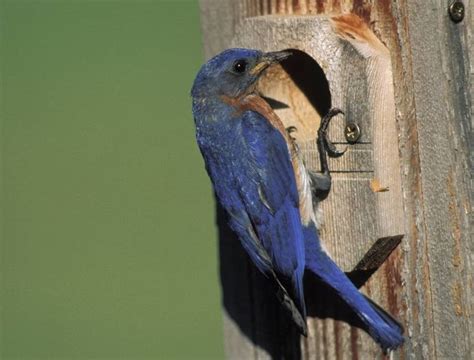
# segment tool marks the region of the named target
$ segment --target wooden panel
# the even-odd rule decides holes
[[[231,45],[236,32],[248,32],[246,41],[266,40],[262,48],[293,48],[305,50],[321,65],[331,85],[334,106],[341,106],[346,112],[346,120],[371,121],[377,118],[377,91],[371,93],[370,74],[388,68],[392,72],[381,77],[393,80],[394,103],[389,117],[397,120],[390,123],[389,136],[384,137],[385,129],[378,120],[368,126],[379,134],[364,131],[368,123],[363,123],[363,144],[353,147],[345,157],[330,162],[336,171],[333,192],[323,205],[324,239],[337,262],[348,270],[375,239],[380,228],[393,229],[402,225],[405,236],[400,247],[365,286],[365,292],[391,312],[400,316],[405,325],[407,341],[402,350],[395,353],[394,358],[423,358],[428,359],[467,358],[471,355],[473,326],[471,316],[474,298],[472,291],[472,235],[469,218],[472,207],[472,188],[470,177],[473,161],[469,162],[469,155],[474,153],[472,146],[472,64],[469,60],[468,35],[472,38],[472,1],[465,1],[467,12],[463,22],[454,25],[448,18],[446,1],[437,0],[426,3],[412,0],[379,1],[345,0],[280,0],[240,1],[202,0],[204,38],[207,57]],[[227,355],[239,357],[238,349],[242,349],[242,358],[291,357],[336,359],[381,357],[380,352],[365,334],[338,321],[309,319],[309,337],[298,342],[293,335],[283,336],[278,308],[276,317],[268,316],[268,326],[275,326],[277,338],[263,342],[242,332],[231,318],[229,323],[234,329],[232,340],[226,340]],[[296,15],[349,13],[359,15],[389,50],[390,67],[380,66],[388,57],[370,61],[362,50],[359,56],[350,41],[330,44],[333,39],[330,26],[320,17],[313,20]],[[401,193],[403,200],[402,217],[381,215],[376,211],[391,202],[382,199],[393,192],[372,194],[367,189],[371,177],[380,177],[382,187],[392,178],[385,170],[393,170],[397,165],[379,166],[385,158],[399,161]],[[284,120],[288,122],[311,119],[313,126],[320,118],[307,107],[309,102],[300,97],[295,104],[301,104],[304,116],[282,110]],[[264,289],[264,285],[254,282],[258,277],[249,266],[251,276],[243,276],[235,281],[245,281],[247,294]],[[314,144],[309,134],[302,145],[311,167],[316,167]],[[345,143],[341,130],[345,120],[339,119],[331,127],[331,138],[341,143]],[[331,313],[331,304],[315,304],[313,314],[321,316],[321,308]],[[220,258],[228,262],[226,271],[235,271],[239,258]],[[388,154],[383,146],[388,140],[393,146],[394,132],[399,144],[397,152],[391,145]],[[256,26],[259,21],[272,23],[267,33]],[[331,236],[332,226],[337,223],[342,237]],[[384,213],[399,212],[398,205],[385,207]],[[230,287],[223,273],[224,300]],[[329,34],[313,45],[314,38],[319,33]],[[351,171],[364,169],[349,175],[356,178],[352,183],[345,169]],[[337,218],[335,209],[342,209],[343,220]],[[307,51],[308,43],[315,47],[318,51]],[[364,234],[371,239],[357,242]],[[346,236],[355,231],[352,241]]]
[[[416,158],[406,159],[407,152],[402,153],[402,160],[409,171],[415,171],[419,174],[410,174],[417,189],[414,194],[407,189],[405,196],[414,198],[416,205],[415,225],[410,254],[420,257],[412,267],[419,283],[413,281],[410,285],[417,293],[409,301],[420,301],[415,307],[422,318],[427,317],[428,323],[419,328],[419,342],[414,344],[425,356],[433,358],[467,358],[471,342],[469,329],[468,280],[470,265],[466,256],[471,242],[466,204],[470,209],[467,176],[467,135],[465,126],[470,118],[467,97],[467,55],[465,51],[465,25],[452,23],[446,13],[446,4],[443,0],[430,3],[431,11],[425,16],[420,17],[413,15],[420,7],[414,2],[399,2],[400,16],[397,21],[406,21],[409,30],[404,39],[409,45],[410,55],[401,47],[403,75],[410,77],[409,93],[404,93],[405,97],[411,97],[412,107],[404,110],[409,128],[409,133],[402,132],[402,146],[417,145]],[[412,324],[417,327],[415,316]],[[399,78],[401,83],[408,80]],[[448,325],[449,333],[445,332]]]
[[[367,178],[371,177],[374,170],[372,144],[356,144],[348,146],[348,144],[338,146],[342,149],[347,148],[347,149],[344,155],[338,158],[329,158],[329,166],[333,173],[344,172],[360,172],[371,173],[366,175]],[[300,148],[304,154],[305,162],[308,168],[314,170],[320,170],[320,166],[319,157],[315,141],[303,143]]]
[[[240,1],[226,0],[204,0],[199,2],[200,4],[201,22],[201,27],[204,38],[204,52],[206,59],[208,59],[213,56],[229,47],[229,44],[234,34],[236,25],[239,23],[240,18],[244,16],[244,13],[238,10],[243,6]]]

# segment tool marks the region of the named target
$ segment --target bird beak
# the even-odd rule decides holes
[[[274,52],[268,52],[263,55],[254,67],[250,72],[251,75],[258,75],[263,72],[266,68],[275,63],[277,63],[289,57],[292,53],[288,51],[278,51]]]

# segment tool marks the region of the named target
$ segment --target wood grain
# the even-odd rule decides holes
[[[263,0],[259,1],[201,0],[202,21],[206,58],[234,44],[258,47],[270,50],[288,48],[303,50],[319,63],[330,85],[333,106],[344,108],[347,119],[357,119],[363,130],[361,143],[351,147],[343,158],[331,160],[334,182],[332,193],[323,204],[323,238],[330,253],[343,269],[350,271],[383,233],[404,233],[402,244],[362,289],[405,324],[407,343],[394,354],[394,358],[439,359],[461,359],[474,357],[472,344],[473,322],[472,264],[473,258],[471,220],[473,190],[471,176],[474,159],[472,144],[473,67],[472,62],[472,2],[466,0],[466,18],[459,24],[452,23],[447,15],[447,3],[437,0],[427,3],[411,0],[378,1],[350,0]],[[297,358],[310,359],[383,358],[382,354],[366,334],[342,322],[329,319],[309,318],[309,338],[300,339],[295,333],[285,331],[289,325],[270,295],[266,294],[265,282],[230,239],[232,234],[221,235],[221,270],[225,315],[226,352],[229,358]],[[271,80],[278,72],[261,83],[262,89],[289,103],[291,109],[277,110],[285,123],[299,125],[299,142],[310,167],[317,168],[318,162],[312,131],[320,119],[312,96],[325,89],[316,86],[304,96],[289,82],[278,85]],[[372,34],[364,41],[375,44],[375,53],[357,49],[357,35],[334,31],[329,18],[346,13],[356,14],[367,24]],[[341,116],[331,127],[331,138],[344,146],[342,131],[344,120]],[[389,188],[388,192],[374,193],[368,185],[373,178]],[[314,313],[320,317],[321,307],[331,314],[334,304],[317,304]],[[307,297],[318,297],[308,286]]]

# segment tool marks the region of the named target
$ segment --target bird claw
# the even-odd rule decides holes
[[[297,132],[297,128],[294,126],[290,126],[286,128],[286,132],[290,135],[295,132]]]
[[[299,147],[296,140],[296,136],[295,138],[292,134],[298,131],[296,127],[294,126],[290,126],[285,129],[289,137],[290,138],[294,148],[298,154],[299,152]]]
[[[326,149],[327,153],[330,157],[337,158],[343,155],[347,151],[347,147],[346,147],[342,150],[338,150],[332,142],[326,137],[325,136],[325,141]]]
[[[328,112],[321,120],[320,127],[318,131],[318,142],[321,141],[323,145],[324,151],[331,157],[336,158],[341,156],[347,151],[347,147],[342,150],[338,150],[331,140],[329,138],[327,133],[329,124],[332,118],[333,118],[339,114],[344,114],[343,110],[336,108],[331,108]]]
[[[337,149],[330,139],[328,137],[328,127],[332,118],[339,114],[344,114],[343,111],[337,108],[331,108],[328,112],[321,120],[320,126],[318,130],[317,145],[320,158],[321,173],[319,174],[310,172],[313,196],[317,202],[324,200],[328,195],[331,188],[331,184],[332,182],[327,159],[328,155],[335,158],[342,156],[346,152],[347,148],[341,151]]]

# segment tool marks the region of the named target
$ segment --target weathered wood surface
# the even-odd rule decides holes
[[[403,322],[406,330],[407,344],[393,355],[397,358],[451,359],[470,358],[472,339],[472,236],[469,225],[472,200],[469,156],[472,152],[471,91],[468,32],[472,31],[471,8],[466,0],[467,17],[459,24],[452,23],[447,15],[447,4],[443,1],[422,2],[404,0],[388,1],[254,1],[202,0],[201,5],[205,50],[207,58],[234,44],[262,44],[262,48],[297,48],[306,50],[323,68],[331,86],[333,105],[345,106],[346,117],[370,122],[361,124],[380,134],[384,129],[375,129],[381,124],[396,125],[398,151],[393,152],[393,136],[371,139],[366,132],[361,143],[351,147],[345,157],[331,162],[331,168],[335,170],[333,191],[323,206],[324,227],[322,235],[331,254],[342,268],[350,270],[378,237],[383,236],[377,229],[404,227],[402,245],[362,289]],[[366,335],[341,321],[310,319],[308,339],[301,339],[293,332],[287,333],[288,324],[272,297],[266,294],[265,282],[253,268],[231,234],[221,225],[221,272],[225,313],[225,340],[227,355],[231,358],[371,358],[381,357],[380,352]],[[334,49],[339,68],[328,69],[323,60],[324,54],[307,51],[307,39],[326,31],[330,39],[334,34],[324,17],[313,18],[322,26],[311,28],[311,18],[264,15],[339,14],[349,12],[359,15],[388,49],[387,57],[376,61],[390,61],[390,74],[377,78],[392,78],[394,97],[386,94],[381,98],[394,101],[393,113],[377,118],[377,100],[372,97],[381,95],[370,84],[371,61],[358,53],[356,44],[341,43]],[[398,160],[403,210],[400,218],[392,214],[388,226],[385,215],[395,210],[381,198],[397,189],[390,184],[388,192],[374,194],[367,185],[379,163],[386,159],[391,166],[382,167],[381,185],[386,187],[384,170],[393,171]],[[303,115],[279,112],[283,119],[306,118],[312,125],[319,120],[314,104],[301,98],[294,101],[304,109]],[[319,303],[309,312],[322,317],[339,315],[332,304]],[[300,134],[310,167],[317,165],[315,146]],[[330,130],[333,140],[341,137],[342,119]],[[273,22],[268,34],[260,32],[263,26],[260,22]],[[278,27],[285,22],[292,23],[293,32]],[[383,152],[385,141],[392,142],[388,153]],[[314,296],[309,283],[308,297]],[[244,26],[254,26],[254,34]],[[349,89],[358,86],[359,93]],[[348,216],[338,218],[341,211]],[[396,122],[384,121],[396,117]]]

